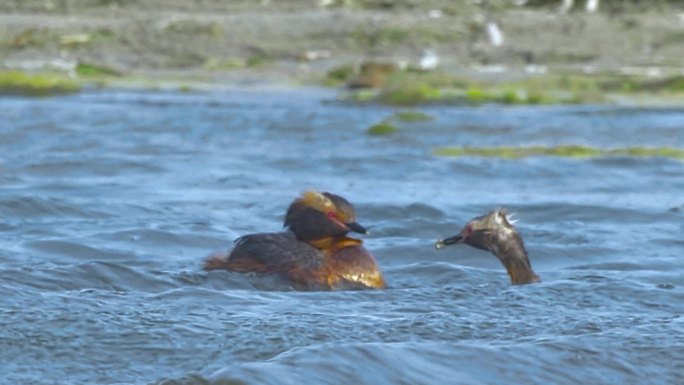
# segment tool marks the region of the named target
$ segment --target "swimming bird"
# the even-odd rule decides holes
[[[296,287],[303,288],[341,289],[348,288],[385,288],[386,284],[375,259],[363,246],[361,240],[346,236],[351,231],[366,235],[367,229],[356,222],[355,210],[347,200],[340,196],[328,192],[306,191],[292,202],[285,215],[284,226],[288,230],[283,232],[250,234],[238,238],[233,249],[229,255],[214,255],[209,257],[204,266],[205,270],[223,269],[240,272],[272,273],[287,277]]]
[[[506,269],[510,277],[512,284],[525,284],[541,282],[539,278],[533,271],[522,239],[513,225],[516,222],[509,217],[504,209],[492,211],[485,215],[474,218],[466,224],[459,234],[436,242],[435,247],[440,250],[451,244],[464,244],[493,253],[500,261]]]

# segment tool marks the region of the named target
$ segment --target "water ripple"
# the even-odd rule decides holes
[[[42,99],[4,97],[0,147],[0,354],[5,383],[66,384],[94,383],[225,384],[359,384],[514,383],[537,384],[676,384],[684,370],[684,265],[681,258],[683,164],[665,159],[525,159],[437,158],[431,152],[440,146],[550,146],[573,143],[600,148],[639,146],[683,146],[682,110],[606,106],[422,107],[435,120],[403,126],[391,137],[367,137],[365,129],[400,110],[393,107],[365,107],[325,101],[335,95],[315,90],[228,90],[204,93],[111,90]],[[292,198],[308,187],[340,193],[354,202],[359,222],[371,228],[363,243],[376,257],[389,285],[384,291],[299,291],[281,277],[200,270],[205,257],[213,252],[227,253],[235,237],[252,232],[282,230],[283,214]],[[435,251],[434,240],[455,234],[471,218],[499,206],[514,211],[532,263],[542,283],[513,287],[501,263],[492,254],[461,245]]]

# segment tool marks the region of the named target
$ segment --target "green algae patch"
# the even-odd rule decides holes
[[[467,101],[471,103],[478,104],[486,102],[491,100],[491,96],[480,88],[470,87],[465,92],[465,96]]]
[[[436,149],[433,153],[437,156],[454,157],[474,156],[479,157],[486,157],[508,159],[516,159],[535,156],[545,156],[569,158],[592,158],[616,156],[635,157],[659,157],[684,160],[684,149],[669,147],[631,147],[608,149],[602,149],[585,146],[566,145],[549,147],[541,146],[514,147],[510,146],[490,147],[445,147]]]
[[[44,96],[76,92],[81,89],[81,85],[77,82],[63,75],[53,74],[31,74],[19,71],[0,71],[0,94],[17,94],[31,96]]]
[[[661,93],[680,94],[684,93],[684,76],[678,75],[655,80],[651,79],[628,79],[623,81],[623,88],[629,88],[629,91],[640,93],[638,92]]]
[[[560,157],[575,158],[588,158],[599,157],[609,155],[607,151],[591,147],[583,146],[554,146],[556,147],[543,148],[541,155]]]
[[[594,77],[581,75],[552,74],[529,76],[518,75],[518,79],[507,80],[483,79],[476,80],[438,71],[416,71],[409,69],[382,72],[382,81],[377,80],[375,76],[361,76],[346,83],[349,89],[341,99],[362,102],[372,102],[400,106],[414,106],[428,104],[470,105],[493,104],[516,105],[534,105],[596,103],[606,102],[608,93],[620,92],[624,93],[626,89],[635,89],[639,86],[633,79],[629,79],[598,75]],[[349,73],[342,71],[339,73],[329,74],[328,84],[339,84]],[[369,89],[377,89],[374,97],[366,98],[357,97],[358,93],[364,92]]]
[[[484,89],[476,87],[470,87],[465,92],[465,98],[468,103],[473,104],[495,103],[510,104],[524,104],[528,103],[526,93],[524,90],[519,90],[511,89],[507,90],[489,89]],[[539,104],[538,101],[532,104]]]
[[[386,121],[383,121],[372,126],[367,129],[366,134],[374,136],[381,136],[390,135],[398,131],[397,127]]]
[[[252,56],[246,60],[246,67],[249,68],[256,68],[265,66],[268,62],[268,58],[264,56]]]
[[[441,93],[440,89],[425,83],[415,82],[409,81],[391,85],[382,89],[378,96],[378,101],[388,104],[395,105],[402,105],[406,106],[422,104],[430,102],[439,101]]]
[[[425,113],[419,111],[411,110],[406,110],[404,111],[400,111],[394,114],[391,118],[404,122],[412,122],[431,121],[432,117]]]
[[[80,76],[94,77],[101,76],[122,76],[122,73],[116,70],[109,67],[92,64],[86,63],[79,63],[76,67],[76,73]]]
[[[671,147],[657,147],[653,148],[647,147],[629,147],[622,149],[617,149],[612,151],[614,155],[618,155],[634,157],[657,157],[670,158],[684,160],[684,149],[682,149]]]
[[[678,93],[684,92],[684,76],[678,76],[668,79],[668,80],[666,84],[665,89],[671,92],[680,92]]]
[[[348,102],[369,103],[376,101],[378,97],[379,92],[375,89],[360,89],[362,90],[357,90],[353,92],[343,93],[339,98],[340,100]]]
[[[336,86],[347,83],[351,80],[355,73],[354,66],[350,65],[344,65],[333,68],[327,72],[324,80],[324,84],[328,86]]]
[[[547,149],[541,146],[527,147],[516,147],[502,146],[500,147],[449,147],[439,148],[434,151],[435,155],[440,156],[461,157],[466,156],[489,157],[495,158],[514,159],[531,156],[547,155]]]
[[[427,121],[432,120],[432,117],[422,112],[413,110],[406,110],[402,111],[399,111],[388,117],[378,123],[371,126],[366,130],[366,134],[373,136],[387,136],[396,133],[400,128],[394,123],[407,123]]]

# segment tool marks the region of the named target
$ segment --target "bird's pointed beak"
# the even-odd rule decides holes
[[[368,234],[368,230],[363,226],[355,222],[351,222],[349,223],[345,223],[346,227],[351,231],[362,234]]]
[[[463,243],[464,239],[464,237],[460,234],[454,236],[440,240],[436,241],[435,245],[436,249],[442,249],[449,245]]]

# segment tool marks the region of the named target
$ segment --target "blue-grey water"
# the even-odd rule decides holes
[[[245,89],[196,93],[121,91],[90,91],[74,95],[39,99],[2,96],[0,102],[0,382],[13,384],[684,384],[684,162],[672,159],[616,157],[589,159],[535,157],[513,160],[471,157],[439,158],[432,151],[444,145],[509,146],[577,144],[605,148],[632,146],[684,146],[684,108],[643,108],[615,106],[474,107],[432,106],[419,108],[433,120],[397,123],[401,131],[386,137],[367,136],[364,130],[400,109],[337,103],[333,93],[319,90]],[[200,265],[209,253],[230,249],[232,240],[245,233],[280,230],[285,207],[302,191],[310,188],[340,193],[356,205],[358,222],[373,228],[364,243],[376,256],[390,287],[383,291],[296,291],[280,279],[225,272],[203,272]],[[465,221],[499,206],[514,212],[541,284],[513,286],[494,256],[462,245],[435,251],[434,239],[455,234]]]

